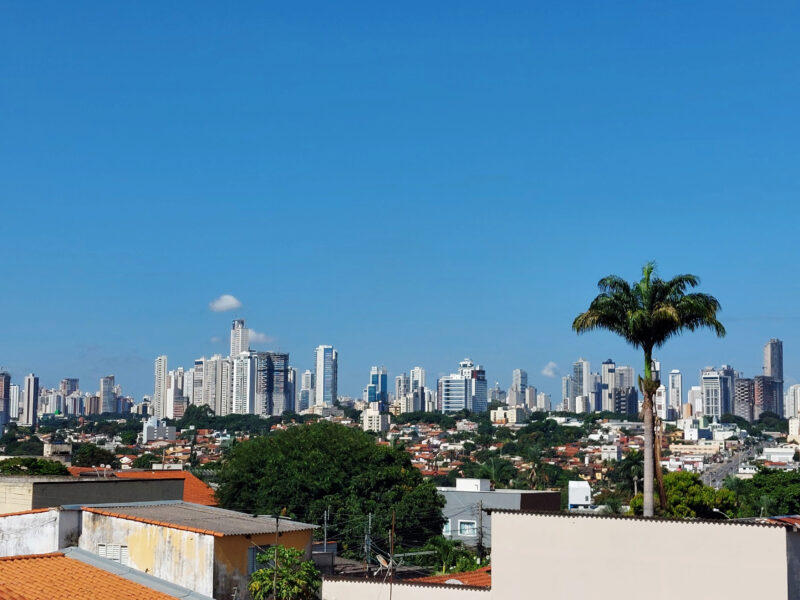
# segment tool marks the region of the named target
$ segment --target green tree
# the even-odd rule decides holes
[[[750,480],[725,481],[725,487],[730,489],[737,497],[739,505],[739,516],[744,517],[800,514],[800,472],[761,468]]]
[[[299,549],[279,545],[275,547],[274,551],[258,554],[258,561],[267,566],[252,573],[248,588],[254,600],[311,600],[316,598],[321,585],[320,573],[312,560],[303,560],[303,552]]]
[[[119,468],[119,462],[114,454],[95,445],[90,443],[86,443],[79,446],[77,451],[73,453],[72,465],[82,467],[98,467],[101,465],[109,465],[113,468]]]
[[[145,453],[134,460],[132,464],[132,468],[143,469],[151,469],[152,465],[156,464],[161,462],[161,458],[153,454],[149,453]]]
[[[360,558],[368,515],[372,514],[372,538],[380,547],[388,547],[393,508],[396,512],[396,546],[408,548],[421,546],[432,536],[440,533],[444,522],[441,511],[445,501],[413,466],[407,453],[376,444],[375,440],[360,430],[324,421],[308,425],[296,426],[234,445],[230,450],[219,473],[218,501],[222,507],[250,513],[284,514],[311,523],[322,522],[324,511],[329,510],[329,536],[342,540],[344,555]]]
[[[725,518],[725,515],[732,516],[736,510],[736,496],[732,491],[725,489],[716,490],[712,487],[704,485],[697,474],[688,472],[672,472],[664,475],[664,484],[667,497],[667,509],[660,512],[662,516],[676,518],[701,518],[714,519]],[[637,495],[632,499],[630,506],[634,514],[641,514],[643,509],[643,495]]]
[[[653,408],[653,396],[660,383],[652,378],[653,351],[661,346],[670,338],[686,330],[693,331],[699,328],[710,328],[719,336],[725,336],[725,328],[716,318],[721,304],[712,296],[700,293],[687,293],[687,289],[697,287],[700,279],[694,275],[679,275],[666,281],[655,276],[655,263],[650,262],[643,267],[641,280],[630,284],[616,275],[607,276],[598,282],[600,293],[591,303],[588,309],[574,319],[572,326],[578,334],[597,329],[605,329],[620,336],[634,347],[642,349],[644,354],[644,377],[638,381],[644,398],[642,407],[645,433],[644,450],[644,515],[653,516],[653,475],[659,478],[660,497],[662,509],[666,509],[666,497],[660,469],[655,469],[654,445],[655,427]]]
[[[18,457],[0,461],[0,473],[5,474],[46,475],[68,475],[70,474],[65,465],[57,461],[25,457]]]

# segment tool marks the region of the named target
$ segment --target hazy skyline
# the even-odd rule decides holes
[[[581,355],[597,366],[606,357],[640,369],[641,355],[608,333],[575,336],[569,325],[596,294],[595,281],[611,272],[633,280],[646,260],[655,259],[664,277],[687,271],[702,277],[701,290],[718,296],[728,336],[720,341],[704,331],[673,340],[658,354],[664,368],[684,371],[686,388],[704,365],[727,363],[751,376],[761,372],[762,347],[772,336],[784,340],[786,388],[800,372],[797,259],[800,82],[795,78],[800,61],[800,5],[780,2],[764,7],[734,2],[713,6],[486,4],[467,1],[456,6],[344,4],[269,7],[259,3],[242,4],[234,16],[213,3],[155,5],[8,3],[1,9],[0,188],[3,209],[0,362],[18,382],[33,369],[45,386],[75,375],[89,391],[109,372],[136,398],[152,391],[154,357],[167,353],[171,365],[190,366],[194,357],[226,352],[231,318],[241,317],[258,333],[257,348],[287,350],[299,371],[312,367],[314,347],[329,343],[339,350],[340,394],[359,394],[373,364],[386,365],[392,376],[420,364],[431,378],[453,371],[466,355],[485,366],[489,384],[509,385],[513,368],[527,369],[530,383],[558,398],[561,382],[539,374],[551,360],[564,372]],[[242,305],[228,312],[213,312],[209,304],[227,293]]]

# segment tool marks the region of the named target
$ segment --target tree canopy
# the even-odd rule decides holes
[[[82,467],[98,467],[102,465],[109,465],[113,468],[119,468],[119,462],[114,454],[91,443],[81,444],[73,454],[72,465]]]
[[[790,514],[800,514],[800,472],[761,468],[750,480],[730,480],[726,479],[725,484],[735,495],[738,501],[738,516],[743,517],[785,515]]]
[[[396,513],[396,547],[412,548],[421,547],[433,536],[441,533],[444,521],[442,515],[444,500],[411,464],[409,455],[402,451],[376,444],[374,439],[358,429],[323,421],[295,427],[233,445],[219,473],[218,499],[222,507],[251,513],[284,515],[315,524],[322,523],[324,511],[329,510],[328,538],[340,540],[345,556],[361,556],[368,515],[372,514],[372,539],[376,545],[387,549],[393,508]]]
[[[254,600],[311,600],[316,598],[321,585],[321,576],[313,561],[303,561],[303,552],[295,547],[277,546],[272,550],[258,555],[258,562],[268,565],[252,573],[248,588]]]
[[[733,492],[727,489],[716,490],[712,487],[704,485],[697,474],[683,471],[667,473],[664,477],[664,483],[667,499],[667,508],[661,511],[661,516],[676,518],[696,518],[717,519],[734,516],[736,509],[736,498]],[[630,504],[631,510],[636,514],[642,514],[643,496],[639,494],[633,498]]]
[[[69,475],[70,473],[63,463],[56,461],[26,457],[16,457],[0,461],[0,474],[13,475],[21,474],[24,475]]]

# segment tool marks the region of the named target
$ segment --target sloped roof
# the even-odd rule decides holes
[[[106,516],[126,519],[166,527],[221,537],[232,535],[248,535],[310,530],[317,528],[317,526],[282,518],[254,515],[208,506],[183,502],[165,501],[114,505],[84,506],[83,511]]]
[[[107,600],[111,598],[118,600],[174,600],[175,596],[171,596],[78,561],[67,557],[61,552],[47,554],[29,555],[0,558],[0,600],[52,600],[56,598],[79,598],[83,600]]]
[[[487,588],[491,587],[491,564],[473,571],[438,575],[413,579],[405,581],[420,583],[444,584],[455,585],[462,585],[476,587],[483,587]]]

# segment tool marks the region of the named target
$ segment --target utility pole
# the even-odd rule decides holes
[[[392,594],[394,574],[394,553],[395,531],[395,510],[393,507],[392,514],[392,524],[390,540],[390,544],[389,579],[390,584],[389,589],[389,600],[392,600]]]
[[[327,528],[328,510],[326,509],[324,513],[324,548],[323,552],[327,553]]]
[[[480,561],[483,562],[484,555],[483,532],[483,504],[482,499],[479,503],[478,524],[478,546],[477,548]]]
[[[365,556],[365,577],[368,577],[369,573],[370,552],[371,540],[371,527],[372,513],[369,513],[367,522],[365,525],[364,556]]]
[[[273,597],[277,597],[277,580],[278,562],[279,522],[279,516],[276,515],[276,535],[274,551],[274,566],[273,589]]]

